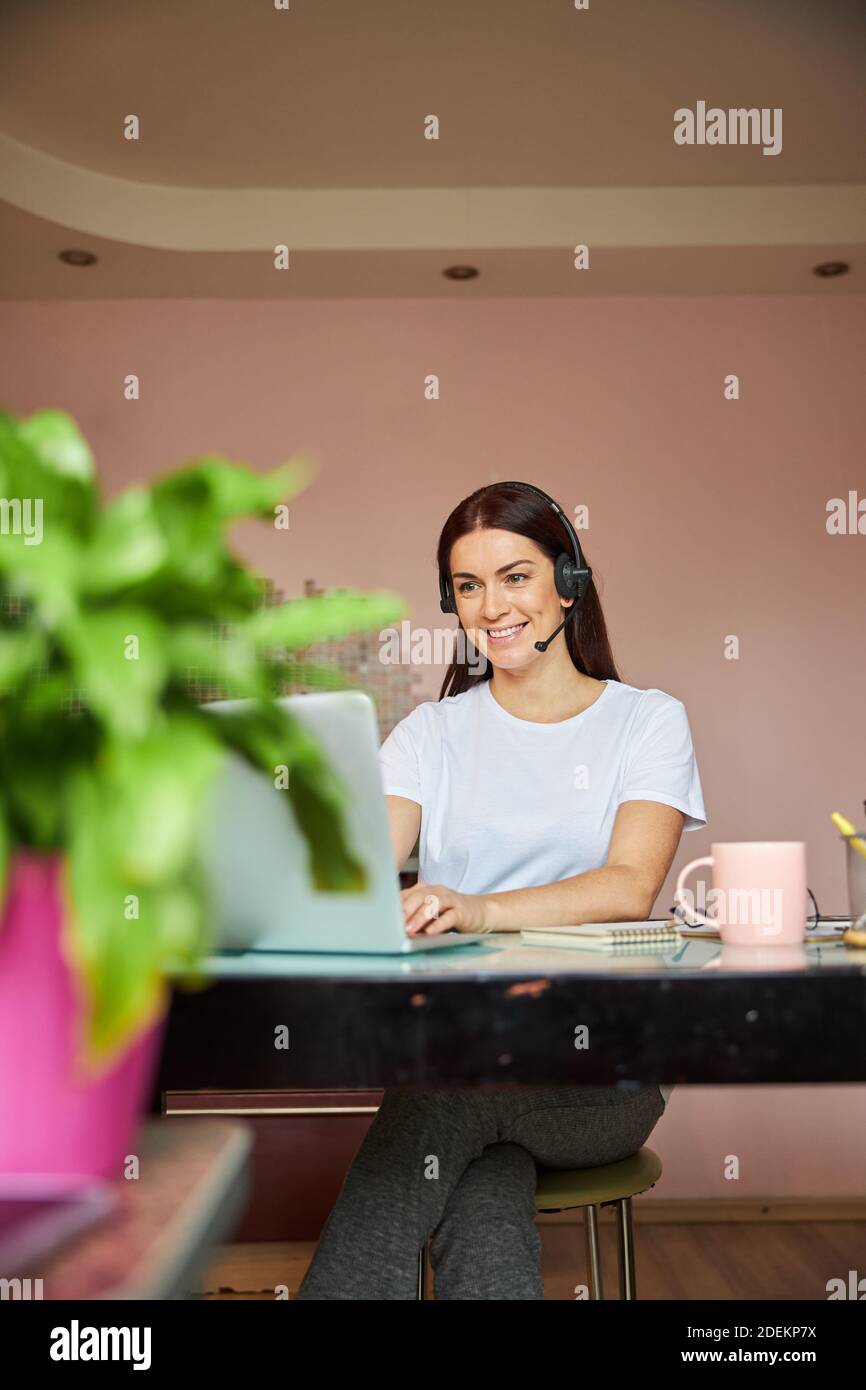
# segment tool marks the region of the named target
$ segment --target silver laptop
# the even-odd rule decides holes
[[[201,854],[210,885],[216,918],[216,949],[361,954],[401,954],[471,945],[485,940],[483,934],[453,933],[407,938],[378,759],[378,731],[373,701],[361,691],[291,695],[279,701],[314,737],[346,789],[347,803],[344,814],[347,842],[369,873],[366,893],[318,892],[309,873],[307,844],[298,830],[288,792],[275,789],[273,780],[232,753],[214,789],[201,828]],[[225,712],[245,708],[245,701],[224,701],[206,706],[216,719]]]

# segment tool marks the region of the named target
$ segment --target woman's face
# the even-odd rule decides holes
[[[535,651],[534,642],[548,638],[562,620],[566,608],[573,600],[563,603],[555,587],[553,562],[532,540],[507,530],[492,528],[474,530],[455,542],[451,551],[451,582],[460,623],[480,653],[489,658],[493,665],[511,668],[522,666],[543,654]]]

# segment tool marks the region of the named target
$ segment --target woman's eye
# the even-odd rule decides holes
[[[471,589],[478,586],[472,581],[464,581],[458,586],[458,590],[461,594],[465,594]],[[506,576],[506,579],[526,579],[530,576],[520,572],[516,572]]]

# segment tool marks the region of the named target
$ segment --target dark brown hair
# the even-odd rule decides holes
[[[437,559],[440,575],[446,578],[453,594],[453,586],[449,567],[451,550],[456,541],[473,530],[494,528],[508,530],[531,539],[554,562],[561,551],[572,554],[571,540],[562,522],[545,502],[535,494],[509,487],[504,483],[479,489],[461,501],[448,518],[442,530],[437,547]],[[571,660],[579,672],[596,679],[619,681],[594,580],[590,581],[577,614],[567,622],[563,634]],[[473,686],[491,678],[494,668],[488,658],[483,674],[469,672],[468,651],[462,660],[456,659],[449,664],[438,699],[464,692]]]

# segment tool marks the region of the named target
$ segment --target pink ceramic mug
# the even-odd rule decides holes
[[[805,844],[801,842],[728,842],[711,845],[711,854],[688,863],[679,875],[674,896],[675,902],[693,923],[719,927],[722,942],[741,945],[801,943],[804,938],[808,904]],[[690,900],[694,896],[682,887],[690,871],[702,865],[712,865],[713,886],[700,905],[718,909],[715,918],[707,918]]]

